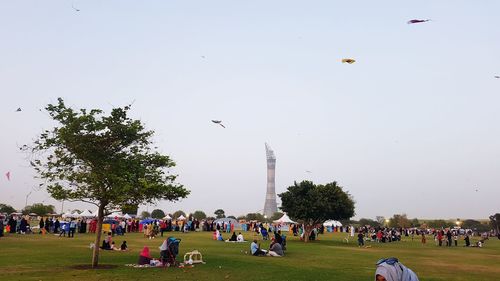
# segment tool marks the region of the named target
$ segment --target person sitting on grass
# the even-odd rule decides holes
[[[146,245],[141,252],[139,257],[138,264],[141,265],[149,265],[152,259],[151,255],[150,254],[149,248]]]
[[[382,259],[377,262],[376,266],[377,266],[375,274],[375,281],[419,281],[417,275],[410,269],[405,266],[399,262],[397,258],[388,258],[386,259]]]
[[[245,242],[243,235],[242,235],[240,231],[237,237],[237,242]]]
[[[269,251],[267,255],[269,256],[276,257],[282,257],[284,254],[281,244],[276,242],[275,238],[272,238],[272,240]]]
[[[260,248],[260,244],[257,244],[257,240],[255,238],[251,244],[251,254],[254,256],[265,256],[266,254],[266,252]]]
[[[103,240],[102,245],[100,248],[104,250],[109,250],[113,249],[111,247],[112,243],[109,235],[107,238]]]
[[[120,247],[120,250],[123,251],[128,251],[128,247],[126,243],[128,242],[124,241],[123,242]]]
[[[237,241],[237,237],[234,231],[231,237],[228,241],[232,242],[236,242]]]

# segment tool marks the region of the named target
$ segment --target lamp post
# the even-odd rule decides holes
[[[33,191],[32,189],[26,196],[25,205],[25,209],[27,206],[27,204],[28,198]]]

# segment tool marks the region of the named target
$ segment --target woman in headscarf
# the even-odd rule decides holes
[[[150,254],[149,248],[146,245],[141,252],[139,257],[138,264],[141,265],[149,265],[152,259],[151,255]]]
[[[228,240],[231,241],[232,241],[236,242],[237,241],[237,237],[235,233],[234,231],[230,239]]]

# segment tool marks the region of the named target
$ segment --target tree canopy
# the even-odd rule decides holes
[[[198,220],[206,219],[207,217],[205,213],[206,212],[200,211],[202,210],[198,210],[196,211],[192,214],[193,218],[197,219]]]
[[[359,225],[362,226],[368,226],[366,225],[373,227],[379,227],[381,226],[379,222],[375,220],[365,218],[361,218],[359,221]]]
[[[408,219],[406,214],[394,214],[392,218],[390,218],[389,225],[389,227],[400,227],[402,228],[409,227],[411,223],[410,224],[410,220]]]
[[[311,181],[303,181],[299,183],[295,182],[293,186],[288,187],[287,191],[277,195],[281,198],[282,204],[281,210],[287,213],[291,219],[303,223],[305,228],[305,241],[307,242],[309,237],[310,231],[318,224],[330,219],[339,220],[348,219],[354,216],[354,201],[349,193],[344,191],[335,181],[324,185],[316,185]]]
[[[50,104],[45,108],[50,116],[57,124],[53,129],[45,130],[27,150],[31,150],[33,159],[31,163],[42,180],[40,186],[44,186],[54,199],[86,202],[98,206],[98,225],[95,244],[100,245],[102,220],[105,214],[113,210],[120,210],[122,206],[130,205],[151,204],[161,200],[175,201],[187,197],[189,191],[175,181],[177,176],[167,170],[176,164],[167,156],[155,151],[151,148],[153,131],[147,130],[140,120],[133,120],[127,116],[131,106],[112,109],[110,115],[105,115],[101,109],[82,109],[76,110],[66,106],[63,100],[59,98],[57,104]],[[92,265],[97,267],[99,247],[95,247]]]
[[[34,203],[36,204],[26,206],[23,210],[22,213],[24,214],[35,213],[40,216],[46,216],[44,215],[55,213],[55,207],[52,205],[45,205],[42,203]]]
[[[140,218],[151,218],[151,213],[147,211],[142,211],[140,216],[142,217]]]
[[[225,217],[225,213],[224,210],[220,209],[217,209],[214,213],[216,216],[216,218],[223,218]]]
[[[489,217],[490,221],[490,226],[493,228],[491,229],[495,229],[497,234],[500,238],[500,213],[495,213],[497,214],[492,215]]]
[[[247,219],[245,220],[251,221],[253,220],[261,222],[265,221],[264,215],[260,213],[248,213],[245,218]]]
[[[174,212],[172,216],[173,219],[176,219],[182,215],[182,216],[186,217],[186,213],[184,211],[180,210],[179,210],[175,212]]]
[[[0,203],[0,213],[5,213],[10,214],[16,212],[16,208],[15,210],[12,206],[6,204]]]
[[[163,219],[161,218],[165,217],[165,215],[164,211],[163,211],[159,209],[156,209],[151,212],[151,217],[157,219]]]

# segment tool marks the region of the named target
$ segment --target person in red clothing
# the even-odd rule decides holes
[[[443,233],[442,230],[439,230],[437,234],[438,245],[441,246],[442,246]]]
[[[152,259],[151,255],[150,254],[149,248],[146,245],[141,252],[139,257],[138,264],[141,265],[149,265]]]
[[[161,237],[163,237],[163,234],[166,230],[167,226],[165,222],[166,221],[161,221],[160,223],[160,227]]]

